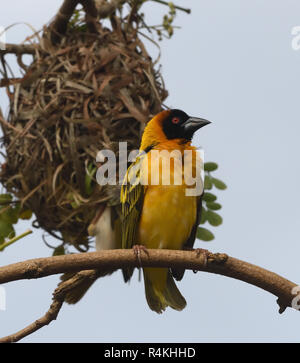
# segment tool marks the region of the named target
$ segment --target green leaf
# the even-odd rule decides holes
[[[209,223],[213,226],[219,226],[223,221],[222,217],[218,214],[210,210],[208,210],[206,214],[207,219]]]
[[[59,245],[59,246],[55,248],[53,253],[52,256],[66,255],[65,254],[65,250],[64,245]]]
[[[7,223],[8,224],[14,224],[18,222],[19,217],[20,203],[16,203],[15,206],[10,205],[6,205],[0,206],[0,219]]]
[[[0,208],[0,219],[7,224],[11,224],[16,223],[16,222],[18,219],[18,213],[15,213],[14,209],[10,206],[9,205]]]
[[[203,200],[207,202],[214,202],[217,198],[214,194],[207,192],[206,191],[203,195]]]
[[[200,224],[204,224],[205,223],[207,219],[206,218],[206,209],[203,207],[202,206],[201,215]]]
[[[214,210],[218,210],[222,208],[221,204],[213,202],[207,202],[206,205],[208,209]]]
[[[197,238],[198,238],[204,241],[210,241],[214,239],[214,236],[212,232],[211,232],[207,229],[202,227],[198,227],[197,232]]]
[[[226,184],[222,181],[218,179],[214,178],[212,178],[212,182],[217,189],[224,190],[227,188]]]
[[[0,236],[4,237],[8,237],[13,238],[15,236],[15,232],[13,226],[12,228],[12,224],[6,222],[2,219],[0,219]]]
[[[32,233],[31,229],[24,232],[18,236],[15,236],[15,234],[14,229],[9,235],[10,239],[6,241],[5,241],[1,235],[0,240],[0,248],[0,252],[4,251],[7,247],[13,244],[17,241]]]
[[[27,220],[31,218],[32,216],[32,211],[28,209],[23,211],[20,214],[20,219],[25,220]]]
[[[204,170],[210,172],[215,171],[218,167],[218,165],[216,163],[212,162],[206,162],[204,165]]]
[[[0,204],[2,203],[6,204],[5,203],[13,201],[12,200],[12,195],[8,194],[0,194]]]
[[[12,223],[14,224],[18,222],[19,218],[19,216],[21,205],[20,203],[16,203],[14,208],[12,208],[13,212],[12,210]]]
[[[93,190],[92,183],[94,174],[96,173],[97,167],[93,166],[93,164],[89,164],[91,165],[88,165],[87,172],[85,176],[85,191],[88,196],[90,196],[91,195]]]
[[[205,175],[204,182],[204,188],[205,190],[209,190],[212,189],[213,186],[212,179],[209,175]]]

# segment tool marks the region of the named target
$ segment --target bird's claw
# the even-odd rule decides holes
[[[142,245],[135,245],[131,248],[133,248],[134,253],[137,258],[139,262],[140,267],[142,267],[141,255],[141,251],[144,251],[149,257],[149,255],[148,251],[146,247]]]

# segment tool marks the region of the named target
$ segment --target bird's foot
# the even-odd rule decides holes
[[[139,262],[140,267],[142,267],[141,256],[141,251],[144,251],[147,255],[148,257],[149,255],[149,253],[146,247],[142,245],[135,245],[131,248],[133,249],[134,253],[137,258]]]

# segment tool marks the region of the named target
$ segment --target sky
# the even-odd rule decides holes
[[[216,239],[208,243],[197,241],[196,246],[227,254],[271,270],[296,283],[300,283],[299,265],[300,243],[300,194],[298,188],[300,183],[299,144],[300,129],[299,108],[300,51],[292,48],[292,29],[300,24],[300,3],[296,0],[209,0],[177,0],[177,4],[192,8],[191,16],[180,12],[175,23],[180,26],[171,40],[161,42],[161,60],[163,77],[170,95],[166,102],[170,107],[184,109],[188,114],[209,119],[214,123],[196,133],[193,144],[204,148],[206,161],[216,161],[220,166],[215,175],[225,181],[229,189],[217,193],[223,207],[220,213],[225,221],[221,226],[213,229]],[[170,309],[159,315],[149,309],[145,300],[143,283],[138,282],[136,273],[129,286],[124,284],[120,272],[97,281],[82,301],[74,306],[64,305],[56,321],[24,339],[23,342],[299,342],[299,312],[288,308],[284,314],[279,315],[275,296],[241,281],[202,272],[195,274],[189,271],[178,285],[187,302],[187,306],[181,313]],[[50,306],[52,292],[60,279],[57,275],[41,279],[6,283],[6,311],[0,311],[0,337],[19,330],[43,315]],[[54,16],[62,1],[11,0],[1,7],[0,26],[5,27],[14,23],[27,23],[38,30]],[[34,233],[6,249],[0,256],[0,266],[36,257],[47,257],[52,252],[42,242],[42,231],[33,229]],[[7,43],[19,43],[33,31],[25,24],[19,24],[7,30]],[[149,23],[160,20],[161,8],[152,4],[147,8]],[[0,104],[3,111],[7,111],[7,100],[4,92],[0,89]],[[18,234],[30,227],[29,223],[22,222],[17,227]],[[150,50],[155,57],[156,49],[149,44]]]

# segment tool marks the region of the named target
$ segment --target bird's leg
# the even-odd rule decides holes
[[[144,251],[149,257],[149,255],[148,251],[146,247],[142,245],[134,245],[132,248],[134,252],[134,253],[137,258],[139,262],[140,267],[142,267],[141,256],[141,251]]]

